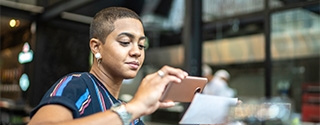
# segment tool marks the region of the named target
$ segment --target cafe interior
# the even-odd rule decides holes
[[[142,79],[148,74],[153,73],[163,66],[167,65],[184,69],[192,76],[201,76],[201,64],[208,64],[214,72],[220,69],[226,69],[230,74],[230,79],[228,84],[235,92],[235,97],[241,100],[244,106],[240,107],[247,113],[237,113],[237,118],[233,118],[230,123],[235,121],[243,125],[320,125],[320,0],[314,0],[133,0],[0,0],[0,27],[1,31],[0,58],[0,120],[3,125],[11,125],[28,124],[30,111],[38,104],[45,93],[59,78],[71,72],[80,72],[89,71],[93,58],[88,45],[90,23],[94,15],[101,9],[113,6],[122,6],[133,10],[140,16],[144,26],[145,34],[148,38],[148,47],[145,51],[145,62],[135,78],[124,80],[120,93],[120,98],[129,102],[135,93]],[[174,107],[166,109],[158,109],[154,113],[142,117],[146,125],[178,125],[191,103],[178,103]],[[267,104],[275,104],[264,109],[266,114],[273,114],[272,118],[260,119],[258,110],[250,112],[253,104]],[[287,108],[282,108],[280,104],[287,104]]]

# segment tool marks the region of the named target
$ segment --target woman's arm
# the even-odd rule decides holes
[[[184,79],[188,74],[185,72],[183,70],[167,66],[161,67],[161,71],[165,73],[164,76],[160,76],[157,72],[147,75],[142,81],[133,99],[125,105],[127,111],[133,115],[131,121],[140,117],[146,115],[150,114],[160,107],[170,107],[174,106],[174,102],[159,102],[160,98],[165,88],[168,83],[180,83],[182,79]],[[74,119],[70,110],[62,105],[51,104],[42,107],[38,110],[29,123],[29,125],[43,125],[41,124],[50,125],[86,125],[90,124],[97,125],[102,124],[121,125],[123,124],[118,114],[110,110],[94,114],[81,118]]]
[[[75,119],[73,119],[72,114],[70,110],[63,106],[54,104],[52,104],[41,107],[37,112],[32,118],[28,124],[29,125],[87,125],[91,124],[93,125],[106,124],[106,123],[114,125],[122,125],[122,122],[119,116],[115,113],[110,110],[103,112],[97,113],[86,117]]]

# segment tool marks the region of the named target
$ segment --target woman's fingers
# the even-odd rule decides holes
[[[184,79],[187,75],[188,77],[188,73],[180,69],[167,66],[164,66],[156,73],[162,78],[168,75],[172,75],[177,77],[181,79]]]
[[[167,108],[175,106],[175,103],[173,101],[170,101],[166,102],[161,102],[159,107],[162,108]]]

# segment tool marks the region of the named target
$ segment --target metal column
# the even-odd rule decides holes
[[[189,0],[185,1],[185,3],[186,8],[185,13],[185,19],[182,38],[185,50],[184,51],[184,64],[185,70],[190,74],[188,75],[199,76],[201,75],[202,55],[202,0]]]
[[[272,76],[272,68],[271,51],[271,29],[271,20],[269,8],[269,0],[265,0],[264,2],[265,6],[265,10],[264,26],[265,44],[265,67],[264,65],[265,73],[265,97],[267,98],[271,98],[272,88],[272,82],[271,84]]]

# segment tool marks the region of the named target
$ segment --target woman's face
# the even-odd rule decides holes
[[[123,78],[126,79],[135,77],[137,73],[141,67],[144,61],[145,55],[145,51],[144,47],[146,40],[143,27],[140,21],[136,19],[130,18],[124,18],[118,19],[114,22],[115,29],[107,36],[105,40],[105,44],[101,46],[100,52],[102,56],[102,60],[101,64],[106,72],[113,77]]]

